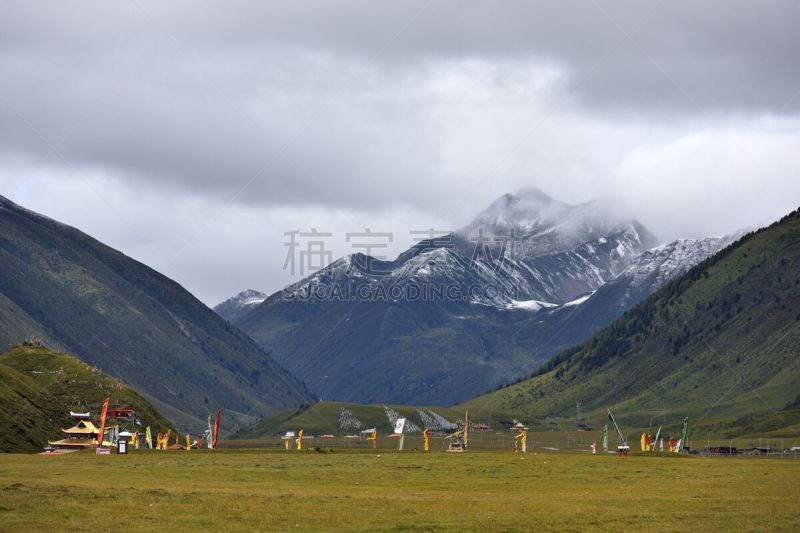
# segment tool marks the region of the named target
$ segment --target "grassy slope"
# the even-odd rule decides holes
[[[206,414],[221,406],[225,408],[227,421],[250,422],[279,410],[293,408],[309,399],[308,391],[243,333],[223,320],[175,282],[142,264],[76,230],[32,213],[0,197],[0,351],[34,336],[42,338],[46,344],[71,353],[132,385],[163,407],[163,412],[176,422],[203,422]]]
[[[62,438],[61,429],[73,424],[69,416],[69,411],[90,411],[96,416],[105,397],[109,397],[112,405],[118,404],[132,407],[145,425],[150,424],[156,432],[169,426],[169,422],[140,394],[70,355],[55,353],[43,348],[31,347],[18,347],[0,356],[0,425],[3,429],[0,433],[0,451],[39,451],[50,440]]]
[[[539,418],[549,415],[574,416],[576,402],[581,401],[593,422],[603,424],[605,406],[614,406],[620,419],[641,424],[651,420],[674,420],[689,414],[695,425],[728,429],[731,433],[761,431],[795,427],[800,421],[800,407],[797,403],[800,380],[800,267],[800,217],[796,211],[781,222],[745,238],[669,284],[582,345],[559,356],[535,377],[471,400],[463,406],[495,413],[513,413]]]
[[[83,452],[60,457],[24,456],[0,456],[0,513],[4,530],[15,531],[87,529],[87,518],[110,506],[129,531],[259,530],[372,531],[420,530],[427,531],[613,530],[618,531],[738,530],[798,531],[800,523],[796,505],[800,481],[800,461],[757,458],[618,457],[577,454],[429,453],[346,453],[219,451],[141,452],[101,458]]]
[[[377,428],[380,434],[391,433],[392,429],[385,412],[383,405],[370,405],[335,402],[319,402],[294,412],[284,412],[265,419],[254,425],[239,432],[236,438],[252,439],[283,434],[286,431],[294,431],[303,428],[306,433],[315,435],[326,434],[342,435],[349,433],[359,433],[351,429],[345,431],[340,427],[339,418],[342,409],[347,409],[363,424],[361,429]],[[432,409],[452,423],[463,416],[463,412],[449,408],[435,408],[407,406],[389,404],[387,406],[420,427],[424,426],[417,409]]]

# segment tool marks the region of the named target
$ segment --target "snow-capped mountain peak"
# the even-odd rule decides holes
[[[613,200],[596,200],[574,205],[554,200],[538,189],[524,189],[518,193],[503,195],[475,217],[472,222],[457,232],[457,236],[464,242],[473,242],[477,239],[492,242],[504,239],[512,239],[518,243],[517,251],[526,259],[568,251],[584,243],[606,239],[611,235],[619,235],[635,247],[637,253],[658,244],[657,239],[635,219],[621,203]],[[497,252],[499,246],[489,244],[490,248]],[[620,250],[623,254],[629,250]]]
[[[540,191],[531,189],[497,198],[467,226],[445,238],[419,242],[391,261],[382,261],[359,254],[344,256],[277,293],[234,322],[267,350],[273,351],[320,395],[344,401],[368,402],[457,402],[515,376],[522,375],[556,353],[590,337],[593,332],[611,322],[673,277],[714,252],[720,244],[714,240],[678,241],[661,246],[649,231],[616,203],[604,200],[571,205],[552,199]]]
[[[216,313],[229,321],[233,321],[242,316],[267,299],[268,295],[252,289],[248,289],[243,291],[219,304],[213,308]]]

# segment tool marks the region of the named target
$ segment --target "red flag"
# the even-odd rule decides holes
[[[219,428],[221,416],[221,409],[218,409],[218,410],[214,426],[214,431],[212,447],[213,448],[215,449],[217,445],[219,432]]]
[[[104,432],[109,402],[109,398],[106,398],[103,405],[100,424],[98,439],[98,445],[102,446]]]

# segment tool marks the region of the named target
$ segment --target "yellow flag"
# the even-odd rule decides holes
[[[641,447],[641,451],[645,451],[646,445],[646,436],[644,432],[641,437],[641,441],[640,445]]]

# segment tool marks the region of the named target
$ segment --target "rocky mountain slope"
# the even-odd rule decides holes
[[[204,421],[207,414],[218,407],[225,408],[232,426],[238,422],[245,423],[274,412],[304,403],[311,397],[307,389],[248,337],[204,305],[178,284],[155,271],[77,230],[25,209],[0,196],[0,346],[9,347],[36,335],[48,346],[67,352],[136,388],[174,422],[187,426]]]

